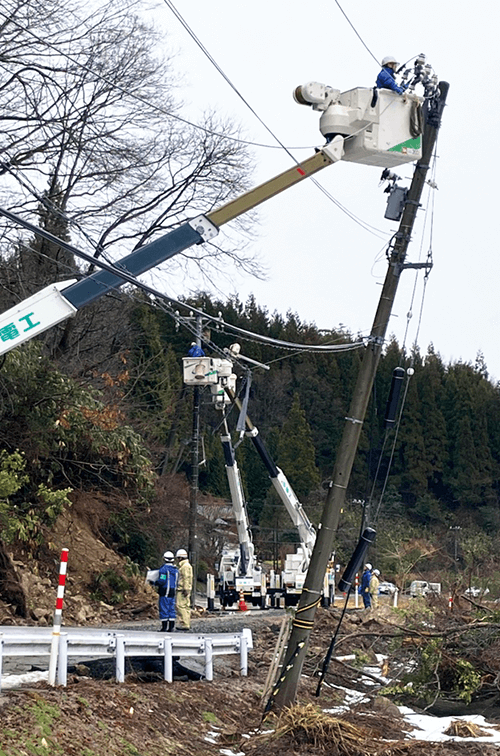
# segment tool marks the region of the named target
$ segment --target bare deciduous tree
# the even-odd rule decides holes
[[[187,216],[210,210],[245,189],[249,172],[248,155],[233,124],[223,123],[213,114],[207,114],[200,129],[180,119],[171,58],[159,55],[160,42],[153,28],[142,21],[133,0],[115,0],[94,6],[78,1],[6,0],[0,11],[0,158],[4,172],[0,200],[8,208],[32,217],[43,207],[45,228],[61,230],[61,218],[74,244],[93,245],[94,255],[117,258],[161,234]],[[184,261],[194,260],[208,266],[221,266],[220,255],[255,273],[258,267],[244,253],[244,237],[239,237],[240,249],[210,244],[183,257]],[[18,272],[24,295],[45,284],[47,280],[29,280],[29,265],[23,264]],[[4,258],[12,251],[13,229],[4,224],[0,250]],[[73,263],[64,256],[59,267],[60,277],[66,277]],[[11,276],[8,287],[12,293],[16,288]],[[43,254],[56,254],[48,246]],[[31,242],[29,249],[39,252]]]

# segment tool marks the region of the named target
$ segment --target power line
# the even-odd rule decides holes
[[[219,73],[256,118],[283,150],[288,154],[291,159],[295,161],[295,159],[288,149],[258,114],[233,83],[206,48],[170,0],[164,0],[164,2],[170,9],[188,33]]]
[[[218,323],[237,333],[249,336],[258,341],[284,348],[299,349],[314,352],[328,352],[345,351],[364,347],[364,342],[357,342],[353,344],[325,345],[304,345],[271,338],[259,334],[255,334],[228,323],[217,317],[207,316],[207,314],[197,308],[168,296],[151,286],[142,282],[135,276],[131,274],[124,268],[98,260],[65,241],[25,220],[5,209],[0,207],[0,214],[12,221],[24,227],[33,233],[67,250],[76,256],[85,260],[135,286],[158,298],[166,301],[175,306],[185,308],[205,318]]]
[[[193,40],[224,79],[251,112],[258,120],[261,124],[295,163],[299,163],[289,150],[293,148],[286,147],[278,137],[263,120],[245,98],[219,65],[180,13],[176,8],[171,0],[164,0],[164,2],[176,17]],[[385,232],[375,229],[346,208],[337,200],[321,185],[317,179],[313,177],[309,177],[315,186],[339,209],[347,215],[352,220],[370,233],[373,233],[381,238]]]
[[[185,21],[170,0],[164,0],[165,4],[168,6],[219,72],[264,127],[277,142],[277,145],[267,145],[240,139],[236,137],[225,135],[195,124],[175,114],[165,110],[156,104],[137,94],[126,89],[102,74],[97,72],[67,52],[62,50],[52,43],[39,37],[30,29],[26,29],[11,18],[8,20],[22,30],[26,32],[39,42],[46,45],[84,70],[90,73],[99,80],[103,81],[115,89],[159,112],[211,135],[251,146],[283,149],[297,165],[299,161],[291,154],[290,149],[312,149],[312,147],[286,147],[261,118],[226,75]],[[312,178],[313,183],[343,212],[351,219],[367,231],[376,235],[385,234],[380,230],[372,227],[346,208],[318,183],[317,179]]]
[[[157,104],[121,86],[111,79],[87,65],[49,41],[37,35],[30,29],[16,22],[15,18],[8,16],[0,9],[0,14],[11,23],[15,25],[23,32],[27,33],[37,41],[45,45],[77,66],[91,74],[98,80],[105,82],[114,89],[119,91],[131,98],[136,100],[146,105],[153,110],[206,133],[214,136],[250,146],[273,149],[283,149],[281,144],[275,145],[259,143],[220,133],[190,121],[176,114],[166,110]],[[313,146],[298,146],[285,149],[313,149]]]
[[[379,61],[366,44],[341,6],[338,0],[335,0],[336,4],[343,15],[362,44],[374,60],[380,65]]]

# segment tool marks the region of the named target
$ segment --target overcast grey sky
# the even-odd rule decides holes
[[[497,134],[500,123],[498,97],[499,49],[497,34],[499,10],[492,2],[401,2],[383,5],[366,0],[340,4],[367,47],[363,45],[334,1],[258,0],[245,4],[219,0],[175,0],[174,4],[229,79],[280,141],[293,149],[293,156],[302,161],[322,142],[317,113],[294,102],[291,94],[297,85],[314,79],[344,91],[359,86],[372,86],[380,67],[375,61],[390,53],[403,62],[423,51],[441,80],[450,82],[450,91],[439,138],[436,180],[439,189],[426,192],[407,260],[425,259],[432,235],[434,266],[427,287],[418,342],[423,353],[431,341],[445,360],[473,361],[481,349],[492,377],[500,380],[500,351],[498,346],[500,265],[496,229]],[[378,231],[372,234],[336,207],[310,180],[261,206],[252,247],[267,270],[266,282],[246,276],[218,281],[221,296],[237,292],[243,301],[252,292],[260,305],[284,314],[290,309],[322,329],[343,324],[354,333],[369,333],[386,268],[383,247],[397,224],[384,219],[386,196],[379,185],[381,169],[341,162],[317,174],[317,180],[356,217]],[[272,147],[254,147],[255,185],[288,168],[292,162],[204,55],[165,3],[155,14],[156,23],[165,31],[167,49],[176,51],[175,67],[184,77],[179,93],[186,105],[181,115],[195,120],[209,107],[241,124],[246,138]],[[415,337],[422,299],[422,273],[418,279],[412,306],[415,272],[404,272],[390,328],[402,344],[407,324],[407,313],[412,310],[406,345],[410,347]],[[395,170],[402,176],[412,178],[412,165]],[[178,284],[167,292],[177,296],[188,292]]]

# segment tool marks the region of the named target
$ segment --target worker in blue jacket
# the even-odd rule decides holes
[[[362,575],[359,591],[361,595],[363,600],[364,608],[370,608],[371,606],[370,581],[372,577],[372,565],[368,562],[364,567],[364,571]]]
[[[389,89],[401,94],[405,91],[406,87],[399,86],[396,82],[395,77],[398,64],[394,56],[386,56],[382,61],[382,69],[379,74],[376,81],[376,87],[380,89]]]
[[[202,348],[196,342],[192,342],[189,350],[188,351],[188,356],[191,357],[201,357],[205,356],[205,354]]]
[[[159,617],[162,622],[161,632],[173,632],[175,627],[176,613],[175,604],[176,590],[178,578],[178,570],[174,562],[174,555],[171,551],[166,551],[163,556],[164,564],[160,567],[158,578],[154,584],[158,588],[159,598]]]

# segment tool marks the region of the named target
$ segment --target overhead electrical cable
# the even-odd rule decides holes
[[[174,5],[171,0],[164,0],[164,2],[183,26],[187,32],[212,64],[245,105],[276,142],[298,166],[299,162],[290,151],[292,148],[287,148],[279,138],[264,121],[237,88],[216,61]],[[324,193],[326,197],[351,219],[363,228],[370,233],[374,233],[381,238],[387,234],[379,229],[375,229],[348,210],[323,187],[315,177],[308,177],[317,188]]]
[[[366,44],[357,30],[354,26],[345,12],[338,1],[339,0],[335,0],[336,4],[343,15],[362,44],[368,52],[378,65],[380,65],[379,61]]]
[[[168,111],[119,85],[115,82],[80,61],[66,51],[62,50],[52,43],[36,35],[31,29],[27,29],[10,18],[9,20],[42,44],[46,45],[84,70],[90,73],[98,79],[103,81],[115,89],[141,102],[151,108],[161,113],[193,127],[215,136],[251,146],[267,148],[271,147],[285,150],[292,160],[297,164],[299,163],[289,150],[296,149],[312,149],[312,147],[286,147],[263,121],[238,91],[226,76],[191,30],[170,1],[164,0],[185,27],[193,38],[213,63],[225,79],[277,142],[277,145],[267,145],[245,140],[219,133],[201,126]],[[320,185],[316,178],[311,177],[314,184],[343,212],[355,222],[369,232],[378,235],[386,233],[378,229],[372,231],[373,227],[361,220],[345,207]]]
[[[293,160],[295,160],[288,147],[285,146],[276,135],[258,114],[233,83],[200,40],[170,0],[163,1],[176,17],[191,37],[215,68],[251,112],[270,135],[289,156]]]
[[[186,308],[203,317],[209,317],[202,311],[188,304],[170,297],[136,278],[118,265],[110,264],[96,259],[92,256],[41,228],[0,207],[0,214],[30,231],[67,250],[76,256],[85,260],[135,286],[160,299],[167,301],[176,306]],[[364,341],[351,344],[325,345],[303,345],[271,338],[258,334],[253,334],[226,322],[220,318],[212,317],[212,320],[237,333],[246,334],[264,343],[284,348],[299,349],[316,352],[327,352],[346,351],[364,347]]]
[[[77,229],[93,248],[97,252],[99,246],[81,226],[78,222],[45,196],[39,193],[31,181],[29,181],[18,166],[13,166],[4,162],[0,162],[0,167],[3,173],[7,172],[27,191],[31,194],[51,213]],[[100,249],[101,254],[104,254],[104,250]]]
[[[16,22],[15,18],[8,16],[0,9],[0,14],[10,23],[16,25],[19,29],[28,34],[37,41],[49,47],[58,54],[67,59],[83,70],[93,75],[96,79],[104,82],[116,90],[146,105],[150,108],[166,116],[206,133],[214,136],[250,146],[271,149],[282,149],[282,145],[264,144],[242,139],[212,130],[188,120],[170,111],[166,110],[157,104],[150,101],[140,95],[121,86],[111,79],[82,62],[66,51],[61,49],[57,46],[49,41],[37,35],[30,29]],[[307,149],[313,149],[313,146],[302,146],[304,145],[286,148],[298,150]]]

